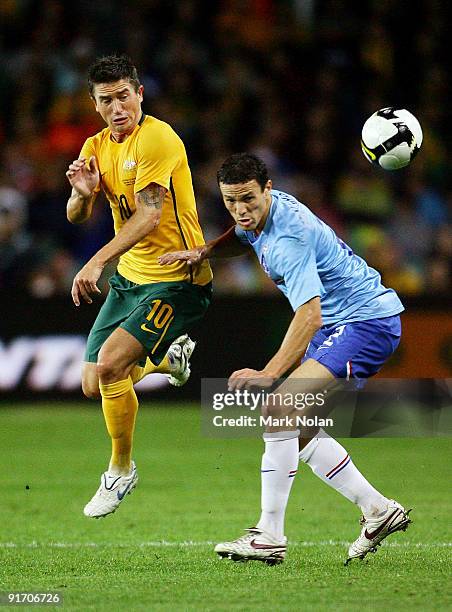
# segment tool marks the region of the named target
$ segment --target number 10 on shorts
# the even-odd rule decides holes
[[[153,326],[158,330],[165,328],[163,333],[165,333],[169,325],[174,318],[172,306],[166,303],[162,303],[162,299],[156,299],[151,302],[153,305],[149,313],[146,318],[147,321],[152,322]],[[157,334],[158,332],[148,327],[145,322],[141,326],[142,330]]]

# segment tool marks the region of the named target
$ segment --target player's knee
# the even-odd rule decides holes
[[[84,364],[82,375],[82,389],[83,393],[87,398],[92,399],[99,399],[100,397],[99,382],[96,370],[96,364],[90,362]]]
[[[101,359],[100,357],[97,363],[97,374],[100,380],[104,380],[102,379],[109,378],[112,374],[113,369],[113,365],[111,362],[106,356]]]
[[[97,365],[97,374],[100,381],[105,382],[111,382],[111,381],[123,378],[122,369],[118,365],[115,359],[114,359],[108,355],[104,355],[101,357],[100,355]]]
[[[82,390],[84,395],[89,399],[100,399],[101,396],[99,388],[98,381],[93,382],[93,381],[82,380]]]
[[[273,401],[267,401],[263,403],[261,411],[264,418],[269,418],[267,417],[276,418],[281,418],[282,414],[282,409],[281,405],[277,402]]]

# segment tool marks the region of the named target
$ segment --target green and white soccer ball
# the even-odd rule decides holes
[[[397,109],[393,107],[388,107],[375,112],[365,123],[362,130],[361,148],[366,158],[373,164],[381,167],[386,170],[395,170],[405,167],[413,160],[420,148],[423,138],[422,129],[419,122],[414,115],[405,109]]]

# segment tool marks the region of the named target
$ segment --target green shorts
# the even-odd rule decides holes
[[[159,364],[167,352],[169,347],[177,337],[188,332],[205,314],[210,303],[212,294],[212,285],[201,286],[182,281],[141,284],[132,283],[117,272],[109,279],[110,290],[88,336],[85,354],[85,361],[96,362],[101,347],[114,330],[120,327],[126,330],[142,344],[148,356],[155,365]]]

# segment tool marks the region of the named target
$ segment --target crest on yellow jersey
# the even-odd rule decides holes
[[[137,164],[138,163],[134,160],[129,160],[125,159],[123,165],[123,170],[128,171],[134,170]]]

